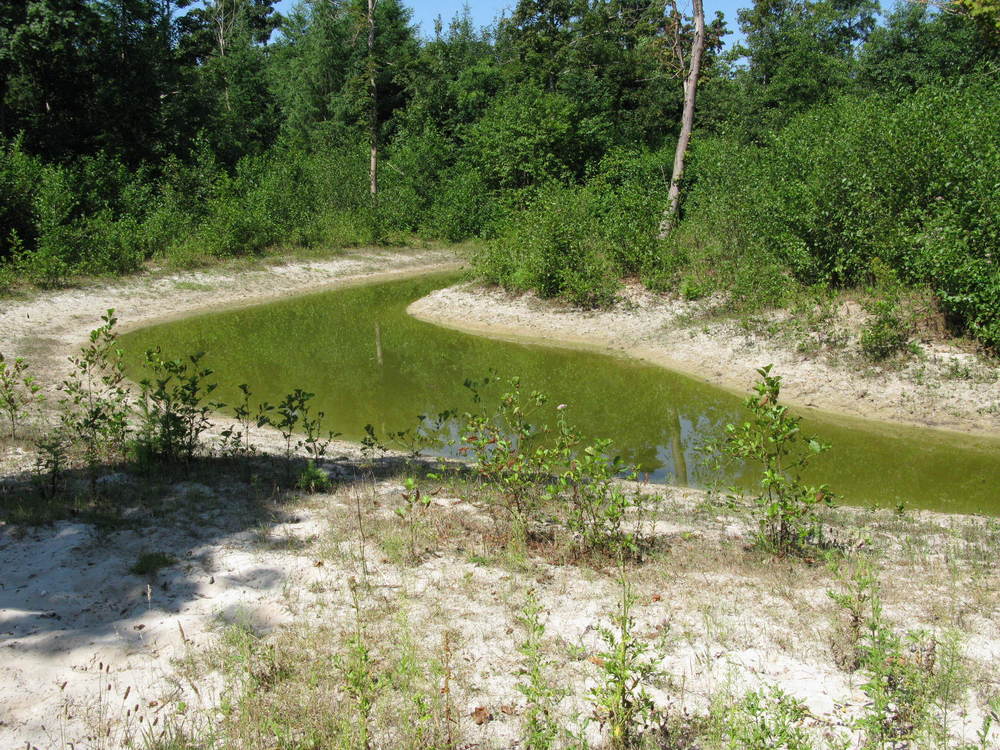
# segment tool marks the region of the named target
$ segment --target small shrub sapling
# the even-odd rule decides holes
[[[760,492],[755,498],[755,514],[759,525],[758,540],[761,545],[779,555],[785,555],[802,549],[806,544],[819,538],[821,526],[815,510],[821,504],[832,505],[833,497],[827,485],[809,486],[801,481],[801,472],[811,457],[826,451],[829,447],[816,439],[803,437],[800,425],[801,418],[790,414],[787,406],[779,403],[781,378],[772,374],[770,365],[757,370],[761,379],[754,387],[754,393],[746,399],[745,406],[752,417],[740,425],[727,424],[725,438],[718,447],[726,455],[740,459],[756,461],[761,465]]]
[[[44,400],[40,385],[32,374],[28,373],[28,363],[24,358],[18,357],[8,362],[0,352],[0,409],[4,414],[9,427],[10,440],[16,440],[18,428],[23,422],[32,406],[39,404]]]

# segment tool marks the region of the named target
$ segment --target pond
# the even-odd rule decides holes
[[[256,401],[276,403],[297,386],[316,394],[313,408],[325,412],[328,427],[351,439],[360,438],[369,422],[380,435],[416,426],[420,414],[433,415],[448,409],[472,409],[471,392],[463,385],[467,379],[480,379],[490,373],[520,377],[525,388],[547,392],[551,404],[567,403],[570,420],[589,436],[612,438],[615,451],[654,480],[696,486],[750,486],[754,479],[753,466],[729,466],[722,474],[708,470],[699,447],[745,416],[741,397],[674,372],[627,358],[576,349],[495,340],[454,331],[416,320],[404,312],[411,301],[457,280],[456,274],[440,274],[338,289],[240,309],[217,312],[139,329],[122,337],[131,378],[141,378],[142,352],[157,345],[170,358],[201,351],[219,386],[214,396],[231,405],[239,400],[238,384],[249,383]],[[807,479],[826,483],[849,504],[915,508],[1000,515],[1000,440],[837,417],[809,410],[803,428],[834,447],[813,461]]]

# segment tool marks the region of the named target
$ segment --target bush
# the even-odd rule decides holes
[[[37,235],[37,218],[35,214],[35,194],[45,168],[40,161],[24,152],[21,138],[7,144],[0,141],[0,261],[9,260],[25,247],[34,247]]]
[[[520,193],[521,205],[513,205],[506,213],[494,206],[498,218],[493,225],[494,237],[474,261],[478,273],[486,280],[513,289],[532,289],[546,297],[561,297],[581,307],[607,306],[615,300],[621,276],[642,274],[648,277],[660,274],[662,245],[657,239],[658,224],[666,201],[665,155],[616,148],[599,162],[585,185],[568,185],[554,182]]]
[[[1000,346],[1000,270],[994,257],[1000,242],[1000,140],[1000,110],[990,104],[1000,98],[1000,82],[989,68],[963,82],[931,85],[896,99],[845,97],[799,116],[760,145],[749,146],[727,138],[699,138],[693,145],[684,220],[673,241],[689,252],[687,262],[729,277],[723,285],[731,287],[739,269],[747,282],[759,283],[759,268],[772,268],[764,291],[780,292],[782,273],[803,284],[854,285],[862,282],[875,257],[897,270],[903,283],[928,284],[939,296],[945,310],[959,323],[990,346]],[[697,239],[706,229],[718,238],[718,244],[700,248]],[[674,264],[679,254],[676,250],[662,260]],[[749,302],[762,295],[755,291],[742,297]],[[776,295],[766,294],[757,304],[765,304]]]
[[[771,375],[771,366],[758,369],[761,379],[745,402],[751,418],[740,425],[727,424],[725,440],[716,448],[723,453],[741,460],[751,460],[761,466],[760,493],[754,499],[755,513],[759,528],[758,543],[781,556],[801,550],[806,544],[819,540],[821,530],[815,510],[820,503],[831,505],[833,498],[827,486],[813,487],[802,484],[800,473],[812,455],[821,453],[829,447],[811,438],[803,438],[800,429],[800,418],[790,415],[786,406],[779,403],[781,377]]]
[[[146,352],[145,368],[152,374],[140,381],[140,397],[138,409],[140,419],[135,442],[135,449],[141,459],[155,458],[168,461],[192,459],[201,444],[201,436],[209,425],[209,414],[224,405],[207,400],[217,385],[206,381],[213,371],[200,365],[202,354],[191,355],[184,360],[164,360],[157,349]]]
[[[480,235],[496,215],[495,200],[479,172],[465,167],[457,167],[443,173],[435,189],[433,200],[424,218],[422,230],[427,235],[455,242]]]
[[[611,304],[619,287],[618,272],[611,259],[608,247],[600,236],[593,195],[585,188],[567,187],[553,184],[540,189],[528,208],[520,212],[510,214],[498,231],[498,237],[490,242],[473,260],[476,270],[487,281],[512,289],[534,289],[543,297],[561,296],[580,306],[589,307]]]
[[[498,96],[481,118],[463,132],[463,151],[470,164],[481,174],[491,188],[516,189],[543,184],[548,181],[582,176],[587,159],[603,151],[606,146],[609,127],[585,118],[574,101],[563,94],[544,90],[536,84],[525,83]]]

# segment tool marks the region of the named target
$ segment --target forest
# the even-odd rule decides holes
[[[1000,345],[1000,63],[1000,14],[994,0],[964,0],[941,6],[910,3],[883,9],[873,0],[758,0],[732,20],[718,13],[706,23],[695,118],[677,225],[661,233],[695,23],[672,3],[637,0],[522,0],[487,28],[476,28],[468,10],[421,36],[400,0],[303,0],[284,16],[268,0],[27,0],[0,8],[0,290],[61,286],[83,276],[129,274],[151,263],[190,267],[233,256],[265,254],[276,249],[471,241],[472,264],[479,277],[511,289],[531,289],[587,307],[608,304],[626,276],[691,299],[725,290],[734,309],[780,304],[799,289],[849,287],[876,282],[929,289],[954,327],[992,349]],[[743,41],[725,51],[721,39],[735,22]]]

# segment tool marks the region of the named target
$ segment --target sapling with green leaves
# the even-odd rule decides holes
[[[116,327],[118,321],[112,308],[100,318],[103,324],[90,332],[88,340],[78,355],[69,358],[74,368],[59,388],[65,395],[60,399],[61,413],[61,430],[67,441],[82,448],[83,457],[91,471],[92,489],[96,478],[96,468],[102,460],[124,455],[129,433],[129,416],[132,406],[124,372],[123,350],[119,348]]]
[[[559,735],[559,725],[555,716],[555,707],[567,692],[553,685],[551,670],[553,665],[545,659],[543,647],[545,628],[541,618],[542,609],[535,593],[530,591],[518,621],[525,631],[525,640],[517,647],[524,660],[518,673],[522,680],[517,683],[516,687],[526,700],[524,715],[524,746],[530,750],[549,750]]]
[[[220,449],[222,455],[234,457],[241,456],[249,456],[256,453],[256,447],[251,441],[251,434],[254,427],[258,429],[270,423],[269,413],[274,409],[273,405],[266,402],[259,403],[254,411],[251,407],[252,392],[248,384],[243,383],[238,386],[242,397],[233,407],[233,413],[240,427],[228,427],[221,432]]]
[[[654,704],[647,690],[661,677],[661,671],[655,661],[651,645],[636,634],[633,610],[637,600],[626,575],[625,567],[621,565],[618,579],[620,595],[616,613],[612,616],[612,627],[597,628],[606,647],[596,660],[603,674],[601,682],[590,694],[601,725],[607,728],[609,745],[614,750],[627,750],[640,746],[644,726],[653,718]]]
[[[223,409],[224,403],[208,400],[218,385],[206,381],[214,372],[201,364],[204,353],[197,353],[182,359],[164,359],[159,348],[146,351],[145,368],[152,373],[140,381],[141,398],[139,403],[140,427],[137,443],[144,454],[167,461],[191,459],[200,447],[202,434],[209,428],[211,411]]]
[[[308,402],[315,394],[306,392],[300,388],[296,388],[285,396],[275,409],[278,419],[271,424],[281,432],[285,445],[285,461],[290,463],[293,453],[293,439],[302,416],[303,410]]]
[[[10,440],[16,440],[18,428],[23,422],[32,406],[36,406],[44,400],[40,385],[34,376],[28,372],[28,363],[24,358],[18,357],[8,362],[0,352],[0,408],[6,416],[9,427]]]
[[[448,428],[458,413],[454,410],[445,410],[434,416],[421,414],[417,416],[417,426],[389,433],[386,438],[388,442],[406,454],[408,459],[415,459],[421,456],[428,448],[439,447],[455,442],[450,436]]]
[[[395,514],[401,518],[407,524],[409,535],[409,547],[411,560],[417,560],[416,538],[420,515],[430,506],[431,496],[421,490],[415,478],[407,477],[404,481],[404,490],[401,494],[404,504],[400,507],[395,508]]]
[[[546,493],[549,499],[559,501],[565,509],[567,527],[577,535],[580,546],[585,550],[603,552],[617,557],[622,556],[633,557],[639,554],[645,541],[645,515],[655,499],[637,490],[625,488],[618,480],[622,478],[633,480],[638,476],[634,470],[629,471],[622,458],[610,454],[611,440],[598,440],[581,448],[571,447],[568,464],[548,487]]]
[[[519,377],[507,381],[508,389],[501,396],[495,410],[465,414],[460,453],[474,457],[478,474],[483,483],[494,495],[498,505],[510,516],[516,535],[524,537],[531,523],[539,519],[543,498],[543,485],[557,468],[568,464],[571,448],[581,440],[562,417],[560,408],[555,431],[538,421],[549,398],[539,391],[524,392]],[[481,381],[466,380],[465,384],[473,393],[473,399],[477,404],[481,402],[480,388],[500,381],[499,377],[491,376]]]
[[[326,415],[323,411],[319,411],[313,416],[310,411],[308,398],[301,404],[301,420],[304,437],[299,441],[298,446],[306,451],[311,461],[317,462],[326,455],[330,444],[340,433],[330,430],[323,430],[322,426]]]
[[[36,480],[42,495],[49,498],[54,498],[59,491],[69,465],[69,443],[67,437],[59,427],[44,434],[35,441],[37,452],[35,462]]]
[[[822,529],[816,510],[819,505],[832,505],[833,496],[827,485],[811,486],[802,482],[801,473],[812,457],[828,450],[829,446],[814,438],[802,436],[800,417],[793,416],[785,405],[779,403],[781,377],[771,374],[772,366],[757,369],[761,379],[754,387],[754,393],[743,402],[752,417],[739,425],[727,424],[725,437],[721,443],[713,446],[728,456],[758,462],[763,468],[759,482],[760,492],[755,498],[755,510],[759,528],[758,543],[779,556],[802,550],[810,541],[819,539]]]

